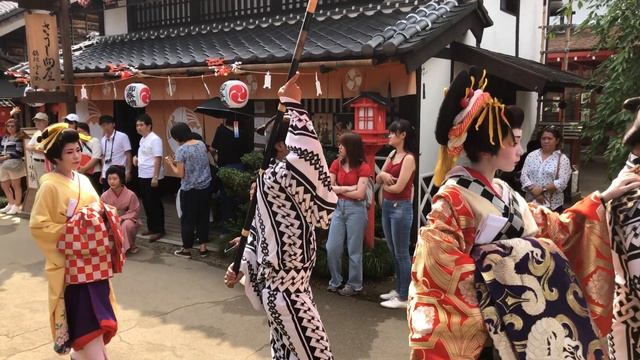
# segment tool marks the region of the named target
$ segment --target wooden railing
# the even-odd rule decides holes
[[[128,7],[128,25],[130,31],[159,28],[167,26],[186,25],[194,25],[219,21],[231,21],[251,17],[270,16],[304,12],[308,0],[155,0],[136,3]],[[363,5],[380,2],[383,0],[319,0],[318,5],[320,10],[353,5]]]

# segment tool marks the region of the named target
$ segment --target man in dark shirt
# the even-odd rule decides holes
[[[235,120],[232,118],[227,118],[217,129],[211,147],[211,151],[219,168],[231,168],[243,171],[244,167],[241,161],[241,157],[248,152],[245,140],[240,137],[239,123],[234,124]],[[218,219],[224,222],[232,218],[237,209],[237,205],[232,197],[228,195],[222,186],[219,193],[219,215]]]
[[[217,129],[213,141],[211,145],[213,154],[217,164],[220,167],[228,167],[242,170],[243,166],[241,162],[241,156],[245,154],[245,141],[242,140],[240,136],[239,128],[234,126],[234,119],[226,119]]]

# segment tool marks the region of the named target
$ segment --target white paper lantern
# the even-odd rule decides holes
[[[244,82],[237,80],[229,80],[222,84],[220,91],[220,96],[222,101],[227,107],[232,108],[240,108],[244,107],[247,103],[249,99],[249,91],[248,87]]]
[[[133,83],[126,86],[124,93],[124,98],[127,104],[132,107],[137,108],[146,107],[150,103],[151,99],[151,95],[149,87],[147,85],[140,83]]]

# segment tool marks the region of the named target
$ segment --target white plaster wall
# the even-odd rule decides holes
[[[444,96],[444,89],[449,86],[451,80],[450,75],[450,60],[436,58],[432,58],[422,65],[422,70],[421,85],[425,91],[421,96],[420,119],[420,140],[419,149],[420,153],[419,170],[421,175],[433,172],[437,159],[439,146],[435,139],[435,129],[436,121],[439,109]]]
[[[531,92],[518,91],[516,94],[516,105],[522,108],[525,115],[523,126],[523,131],[522,138],[521,142],[524,149],[526,150],[526,145],[531,138],[533,134],[532,133],[536,123],[537,111],[537,93]]]
[[[540,61],[542,30],[541,28],[543,19],[543,1],[520,0],[520,30],[519,53],[519,57],[536,61]]]
[[[494,23],[491,27],[485,28],[481,44],[482,48],[501,53],[511,55],[515,55],[516,32],[516,17],[500,10],[500,0],[485,0],[484,5]],[[542,13],[543,5],[542,1],[534,0],[520,0],[519,49],[519,56],[525,58],[538,61],[540,56],[540,46],[542,33],[540,28],[542,24]],[[468,45],[476,46],[476,39],[469,30],[464,37],[463,42]]]
[[[481,44],[482,48],[510,55],[515,55],[516,23],[516,17],[500,10],[500,0],[485,0],[484,5],[494,23],[491,27],[485,28]],[[470,31],[467,31],[463,41],[466,45],[476,46],[476,39]],[[534,0],[521,0],[521,4],[527,1],[534,2]]]
[[[128,32],[127,21],[127,7],[119,7],[114,9],[104,10],[105,35],[111,35],[124,34]]]

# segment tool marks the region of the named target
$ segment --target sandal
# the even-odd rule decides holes
[[[135,254],[139,253],[140,249],[139,247],[135,246],[131,248],[127,251],[131,254]]]
[[[209,250],[207,249],[203,250],[200,250],[199,253],[201,258],[204,258],[208,256],[209,254]]]

